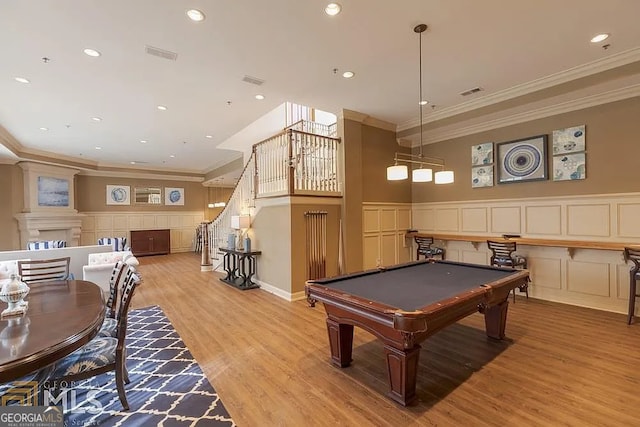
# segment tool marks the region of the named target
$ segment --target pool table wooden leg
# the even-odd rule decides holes
[[[388,396],[397,402],[405,406],[410,404],[416,397],[416,387],[417,371],[421,346],[417,345],[408,350],[400,350],[385,344],[385,353],[387,364],[390,389]]]
[[[508,296],[504,301],[496,305],[489,307],[485,307],[483,310],[485,319],[486,335],[495,339],[504,339],[508,306]]]
[[[340,367],[345,367],[349,366],[352,360],[352,350],[354,327],[353,325],[345,324],[341,324],[328,317],[326,321],[331,351],[331,355],[332,363]]]

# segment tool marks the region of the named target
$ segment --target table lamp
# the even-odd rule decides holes
[[[248,238],[246,239],[249,247],[245,249],[243,243],[243,237],[246,232],[250,227],[250,215],[235,215],[231,217],[231,228],[237,230],[236,241],[236,250],[246,250],[250,251],[250,241]]]

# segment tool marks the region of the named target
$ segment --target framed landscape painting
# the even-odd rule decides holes
[[[547,135],[541,135],[523,139],[501,143],[497,144],[498,183],[508,183],[541,180],[546,180],[548,177],[547,154]]]
[[[38,206],[57,207],[69,207],[69,181],[66,179],[52,177],[40,176],[38,178]]]

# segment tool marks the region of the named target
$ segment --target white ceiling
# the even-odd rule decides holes
[[[145,161],[144,167],[202,174],[239,156],[237,151],[216,149],[218,145],[286,100],[339,114],[342,109],[354,110],[408,128],[418,117],[418,38],[412,27],[423,22],[430,27],[423,35],[423,67],[424,97],[436,105],[435,112],[614,55],[640,47],[640,0],[527,0],[405,0],[398,2],[375,0],[339,0],[344,11],[333,18],[323,13],[326,0],[199,0],[187,1],[163,0],[38,0],[1,0],[0,13],[0,124],[17,140],[24,152],[49,152],[97,163],[97,167],[130,166],[129,161]],[[145,54],[146,44],[178,53],[176,62]],[[198,8],[206,14],[204,22],[194,23],[184,15],[187,8]],[[588,40],[599,32],[611,33],[606,50]],[[261,88],[241,81],[245,74],[265,80]],[[458,94],[479,85],[485,91],[465,98]],[[83,48],[94,48],[103,54],[98,59],[85,56]],[[339,75],[347,69],[357,74],[349,81]],[[30,78],[31,84],[16,83],[15,76]],[[261,102],[253,97],[259,92],[267,98]],[[168,111],[156,110],[158,104],[167,105]]]

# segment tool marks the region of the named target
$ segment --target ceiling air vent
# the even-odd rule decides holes
[[[148,46],[145,46],[145,52],[150,55],[156,56],[165,59],[175,61],[177,58],[177,53],[146,45]]]
[[[265,81],[258,78],[246,75],[245,75],[242,81],[248,83],[253,84],[258,86],[262,85]]]
[[[460,93],[460,95],[465,96],[466,96],[483,91],[483,89],[479,87],[475,87],[475,88],[470,89]]]

